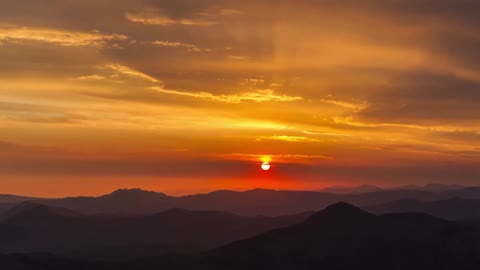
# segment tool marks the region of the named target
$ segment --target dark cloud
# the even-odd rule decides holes
[[[480,111],[477,104],[480,100],[480,82],[467,80],[453,77],[430,74],[422,72],[414,73],[399,74],[386,85],[382,92],[378,91],[368,98],[369,106],[358,114],[361,119],[385,122],[402,123],[417,123],[432,124],[445,123],[445,121],[450,121],[464,123],[476,122],[480,116]]]

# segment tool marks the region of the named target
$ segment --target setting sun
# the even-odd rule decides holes
[[[270,165],[269,162],[263,162],[261,166],[262,170],[267,171],[270,169]]]

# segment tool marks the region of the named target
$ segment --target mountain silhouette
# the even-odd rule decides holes
[[[345,203],[337,203],[313,215],[303,223],[282,229],[277,229],[246,240],[239,241],[210,252],[201,262],[205,269],[368,269],[475,269],[479,264],[480,255],[476,249],[479,239],[474,227],[445,221],[425,214],[390,214],[377,216]]]
[[[367,208],[371,211],[377,213],[387,213],[410,212],[420,212],[429,214],[438,217],[451,220],[480,220],[480,200],[459,198],[452,198],[447,200],[431,201],[425,201],[412,198],[406,199],[398,200]]]
[[[266,215],[270,216],[287,215],[310,211],[317,211],[339,201],[344,201],[365,208],[382,204],[395,200],[414,198],[421,200],[446,200],[456,197],[468,199],[480,199],[480,188],[476,187],[465,188],[441,191],[405,190],[400,189],[386,190],[377,190],[372,192],[347,194],[335,194],[326,192],[304,191],[283,191],[256,189],[242,192],[225,190],[208,193],[177,197],[170,196],[160,193],[135,189],[124,189],[99,197],[77,197],[57,199],[44,199],[32,200],[35,202],[59,208],[65,208],[83,214],[105,214],[138,215],[153,214],[173,208],[180,208],[192,210],[206,210],[230,212],[240,215]]]
[[[17,215],[17,214],[22,215],[47,215],[56,213],[57,214],[67,216],[81,216],[81,214],[75,212],[68,209],[52,207],[37,203],[33,202],[25,201],[27,202],[22,202],[18,204],[10,204],[8,208],[2,213],[0,213],[0,221]]]
[[[244,217],[222,212],[208,211],[195,211],[180,209],[173,209],[153,215],[137,216],[83,216],[64,209],[53,208],[49,206],[23,203],[9,211],[4,219],[0,223],[0,253],[25,252],[49,252],[62,255],[85,258],[122,259],[158,255],[168,252],[196,252],[213,248],[275,228],[288,226],[302,221],[308,217],[311,213],[277,217]]]
[[[480,255],[478,251],[479,238],[475,225],[447,221],[424,214],[396,214],[374,215],[347,203],[336,203],[312,215],[303,222],[289,227],[275,229],[247,239],[234,242],[213,250],[197,255],[166,255],[119,263],[100,263],[70,260],[46,255],[9,255],[0,257],[0,264],[18,266],[25,270],[35,269],[32,265],[41,265],[43,269],[60,269],[59,264],[66,269],[230,269],[351,269],[411,269],[415,270],[442,269],[477,269],[480,265]],[[176,216],[189,211],[178,209],[163,214]]]
[[[18,203],[35,199],[36,198],[20,196],[7,194],[0,194],[0,203]]]
[[[246,239],[233,242],[206,252],[191,254],[168,254],[118,263],[114,262],[101,262],[72,260],[45,254],[21,254],[0,256],[0,265],[13,266],[8,269],[47,269],[51,270],[62,269],[122,270],[131,269],[174,269],[178,270],[195,269],[205,270],[226,269],[232,270],[241,269],[259,270],[264,269],[296,270],[311,269],[343,270],[350,269],[385,269],[440,270],[447,269],[470,270],[479,269],[480,261],[478,224],[448,221],[421,213],[409,213],[374,215],[347,203],[340,202],[329,206],[323,210],[313,214],[302,222],[286,227],[274,229]],[[187,214],[204,215],[180,209],[175,209],[159,215],[175,216]],[[224,213],[217,213],[217,218],[223,219],[222,215],[231,216]]]
[[[373,192],[378,191],[380,191],[385,190],[379,187],[371,185],[362,185],[354,187],[335,186],[324,188],[319,190],[319,191],[324,192],[326,192],[338,194],[357,194]]]
[[[459,190],[467,188],[467,187],[461,185],[451,184],[442,184],[433,183],[422,186],[416,185],[410,185],[398,187],[395,189],[410,190],[419,190],[435,192],[440,192],[452,190]]]
[[[150,213],[154,213],[166,210],[175,206],[171,202],[174,197],[170,197],[162,193],[140,190],[142,189],[121,189],[105,195],[97,197],[72,197],[57,199],[41,199],[33,201],[39,203],[56,207],[69,209],[80,213],[89,214],[101,214],[105,213],[116,214],[125,214],[140,215]]]

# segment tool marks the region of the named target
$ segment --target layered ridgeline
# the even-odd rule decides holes
[[[73,260],[42,254],[8,255],[0,256],[0,264],[11,269],[117,269],[243,269],[361,269],[410,269],[414,270],[443,269],[480,269],[479,233],[476,224],[447,221],[420,213],[373,215],[347,203],[338,203],[312,215],[304,221],[288,227],[274,229],[250,238],[234,242],[213,250],[193,255],[172,254],[119,263],[104,263]]]
[[[364,186],[357,189],[338,189],[334,192],[314,191],[279,191],[259,189],[241,192],[223,191],[179,197],[137,189],[123,189],[100,197],[81,197],[54,199],[45,199],[0,195],[0,254],[18,253],[23,255],[3,255],[2,263],[45,259],[45,252],[54,256],[46,260],[47,264],[58,259],[66,264],[83,262],[71,259],[107,260],[112,261],[138,259],[134,262],[124,262],[121,266],[144,264],[148,266],[152,264],[161,266],[170,263],[176,268],[200,266],[210,269],[218,266],[233,270],[235,266],[227,263],[238,255],[239,266],[254,265],[260,269],[262,264],[282,269],[273,262],[288,266],[288,260],[307,267],[311,262],[326,267],[337,264],[335,258],[345,256],[370,264],[373,259],[362,252],[369,250],[391,260],[419,260],[427,266],[437,263],[434,258],[449,258],[444,253],[453,252],[473,263],[480,249],[475,225],[480,219],[480,188],[432,185],[424,188],[414,187],[387,190]],[[420,251],[417,246],[425,249],[426,261],[413,255]],[[349,268],[349,260],[341,259],[339,264]],[[147,256],[153,256],[152,261],[138,260]],[[387,267],[387,261],[379,261],[381,267]],[[350,205],[351,203],[365,209],[368,213]],[[405,257],[391,257],[403,252]],[[440,265],[448,265],[455,261],[446,261]],[[317,261],[317,256],[324,259]]]
[[[111,214],[138,215],[153,214],[173,208],[179,208],[192,210],[223,211],[241,215],[266,215],[270,216],[287,215],[310,211],[318,211],[331,204],[341,201],[347,202],[364,208],[377,207],[374,211],[384,211],[378,206],[392,201],[406,199],[415,199],[423,201],[446,200],[454,198],[473,199],[480,199],[480,187],[443,186],[437,185],[428,185],[423,188],[414,186],[397,189],[382,189],[367,187],[352,189],[347,194],[345,189],[340,193],[317,191],[279,191],[258,189],[241,192],[233,191],[217,191],[206,194],[199,194],[179,197],[169,196],[165,194],[137,189],[127,189],[119,190],[107,195],[96,197],[76,197],[56,199],[41,199],[21,198],[20,201],[29,201],[54,207],[67,209],[82,214]],[[8,201],[2,201],[0,195],[0,212],[8,208],[8,204],[12,205],[12,198]]]
[[[160,213],[141,216],[96,215],[90,216],[77,213],[67,209],[51,207],[28,202],[24,202],[12,208],[0,216],[0,253],[15,253],[46,252],[58,255],[81,258],[115,260],[158,255],[171,252],[198,252],[221,246],[233,241],[249,237],[276,228],[283,227],[298,223],[306,219],[312,213],[303,213],[294,215],[273,217],[245,217],[223,212],[207,211],[196,211],[180,209],[171,209]]]

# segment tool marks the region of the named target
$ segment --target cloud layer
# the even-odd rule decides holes
[[[269,154],[276,170],[284,173],[277,178],[295,187],[314,188],[337,182],[352,184],[368,182],[387,185],[435,181],[471,183],[480,166],[480,60],[479,3],[468,0],[434,0],[400,1],[393,0],[251,1],[207,0],[156,1],[110,0],[92,2],[78,1],[45,1],[24,0],[0,2],[0,136],[3,164],[0,168],[0,189],[14,191],[22,188],[12,180],[18,174],[28,182],[48,176],[64,177],[82,174],[89,178],[119,176],[131,179],[142,177],[157,177],[159,191],[172,179],[195,179],[200,174],[211,180],[193,185],[199,189],[240,187],[240,178],[261,179],[248,168],[256,168],[261,157]],[[116,188],[115,182],[109,179],[105,186]]]

